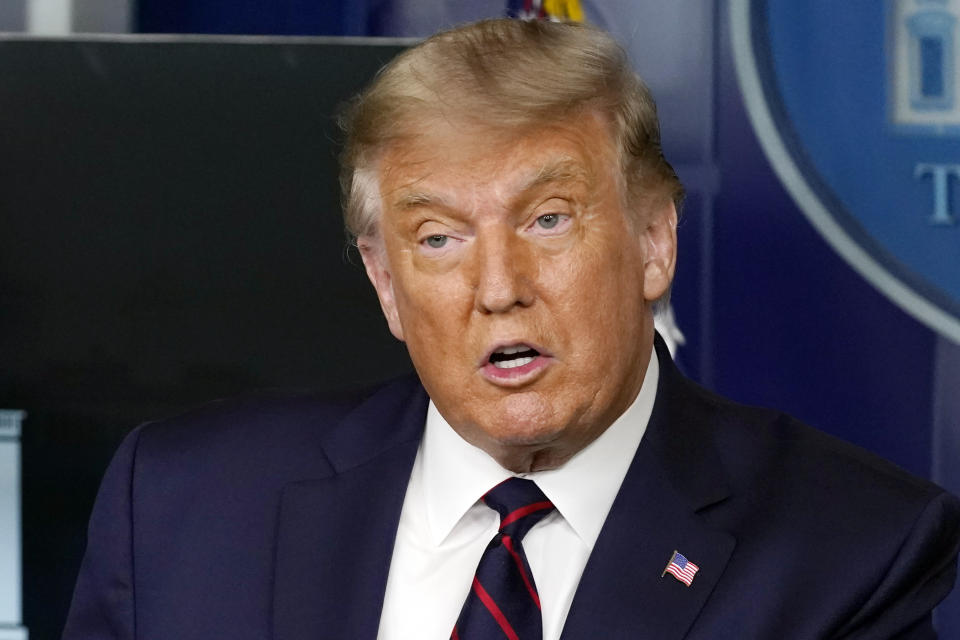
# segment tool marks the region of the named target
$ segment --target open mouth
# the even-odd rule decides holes
[[[523,366],[532,362],[540,353],[536,350],[524,344],[501,348],[492,353],[489,359],[490,363],[495,367],[499,369],[510,369]]]

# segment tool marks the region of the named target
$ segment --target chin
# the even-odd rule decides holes
[[[565,423],[557,414],[557,408],[551,400],[540,393],[534,392],[512,393],[502,401],[498,403],[496,415],[491,416],[487,424],[492,428],[484,430],[495,439],[506,445],[531,445],[547,443],[555,439],[562,430]]]

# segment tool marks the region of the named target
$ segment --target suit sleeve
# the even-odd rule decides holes
[[[81,566],[62,640],[133,640],[135,636],[133,565],[132,542],[133,518],[131,501],[134,463],[140,432],[139,427],[126,437],[116,453],[104,476],[92,513],[88,529],[87,547]]]
[[[934,607],[947,596],[954,584],[957,572],[957,556],[960,543],[960,504],[954,496],[942,491],[932,499],[920,515],[880,583],[857,613],[835,637],[847,640],[927,640],[937,638],[931,620],[931,613]]]

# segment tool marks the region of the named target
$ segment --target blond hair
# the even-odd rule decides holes
[[[638,217],[649,202],[670,199],[679,207],[684,189],[662,153],[656,107],[648,89],[631,69],[624,50],[605,32],[582,24],[502,19],[472,23],[435,35],[386,64],[369,87],[350,104],[340,119],[346,138],[340,165],[346,229],[353,238],[376,236],[380,209],[379,181],[376,164],[384,149],[418,134],[435,117],[460,120],[504,130],[528,127],[594,110],[607,119],[618,154],[629,209]]]

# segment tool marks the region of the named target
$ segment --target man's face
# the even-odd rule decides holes
[[[489,453],[505,467],[518,471],[557,467],[603,432],[633,401],[641,385],[653,341],[651,302],[665,292],[673,275],[676,214],[672,204],[637,214],[637,223],[628,222],[615,153],[607,128],[599,117],[588,115],[522,133],[494,133],[443,121],[412,143],[386,150],[379,165],[382,208],[379,239],[360,239],[363,258],[393,334],[406,342],[417,373],[442,415],[463,438]]]

